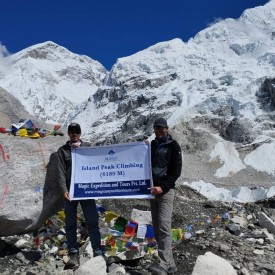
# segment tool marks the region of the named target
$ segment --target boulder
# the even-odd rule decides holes
[[[275,89],[274,87],[275,79],[266,78],[261,86],[259,90],[256,94],[257,98],[261,105],[261,108],[267,111],[274,111],[275,107]]]
[[[275,222],[269,217],[264,213],[262,212],[260,212],[258,218],[259,223],[262,228],[266,228],[269,232],[275,234]]]
[[[37,139],[1,134],[0,137],[0,229],[0,236],[8,236],[31,232],[39,227],[53,214],[61,208],[62,197],[55,184],[54,180],[54,170],[51,179],[46,185],[47,196],[43,199],[43,193],[45,182],[46,168],[50,155],[60,147],[65,142],[66,138],[59,136],[51,136]]]
[[[196,263],[193,270],[192,275],[221,275],[219,274],[228,275],[237,275],[237,273],[230,263],[225,260],[222,258],[210,252],[208,252],[203,255],[201,255],[197,258]]]
[[[107,274],[106,270],[107,268],[106,263],[103,257],[101,256],[97,256],[99,257],[95,257],[89,260],[78,268],[74,273],[76,275],[105,275]]]

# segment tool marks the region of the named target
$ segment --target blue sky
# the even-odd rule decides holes
[[[174,0],[77,0],[47,0],[43,1],[31,0],[10,0],[1,2],[0,15],[0,42],[7,48],[10,53],[14,53],[32,45],[50,40],[66,48],[75,53],[84,54],[99,61],[109,70],[117,58],[127,56],[135,53],[157,43],[175,38],[180,38],[185,42],[218,18],[238,18],[245,9],[266,4],[269,0],[198,0],[194,1]]]

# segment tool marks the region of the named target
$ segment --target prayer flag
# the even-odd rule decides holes
[[[98,212],[103,213],[107,210],[101,206],[97,205],[96,204],[97,210]]]
[[[145,238],[154,238],[153,226],[149,225],[147,225],[147,229],[146,233]]]
[[[120,240],[125,241],[123,242],[128,242],[132,237],[127,235],[124,233],[120,238]]]
[[[118,249],[119,252],[123,252],[121,251],[125,250],[125,246],[123,241],[119,239],[116,240],[116,245]]]
[[[63,222],[65,221],[65,211],[63,210],[59,211],[57,214],[59,219]]]
[[[111,238],[108,242],[107,245],[109,245],[113,248],[117,247],[116,246],[116,239],[115,238]]]
[[[139,223],[137,231],[137,238],[144,239],[145,239],[146,232],[147,230],[147,226],[145,225],[140,225]]]
[[[133,236],[135,235],[135,231],[137,227],[137,223],[136,223],[132,221],[128,221],[130,222],[126,225],[125,232],[126,235]]]
[[[105,222],[110,223],[112,219],[117,218],[119,215],[111,211],[106,211],[105,214],[106,215],[105,218]]]
[[[172,241],[175,242],[178,240],[178,234],[177,229],[172,229]]]
[[[114,225],[115,229],[119,231],[124,231],[126,224],[127,226],[128,220],[120,216],[120,217],[117,218]]]

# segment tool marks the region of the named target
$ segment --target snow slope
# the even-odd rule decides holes
[[[242,118],[248,118],[257,127],[256,119],[263,114],[255,96],[264,78],[274,77],[275,55],[275,42],[272,38],[272,26],[275,26],[275,2],[271,1],[264,6],[248,10],[237,20],[227,19],[216,24],[200,32],[186,43],[177,38],[173,40],[159,43],[128,57],[119,58],[113,67],[104,84],[99,89],[87,107],[76,119],[80,122],[86,117],[90,118],[85,129],[86,134],[106,137],[124,128],[128,118],[134,119],[138,116],[145,116],[141,123],[152,122],[152,118],[158,115],[163,115],[167,117],[172,125],[178,123],[181,118],[194,117],[199,113],[212,115],[213,110],[226,105],[231,108],[231,112]],[[137,104],[138,97],[145,98],[144,103]],[[121,111],[126,105],[130,105],[131,110]],[[144,132],[145,128],[141,127],[140,132]]]
[[[86,56],[80,56],[52,42],[47,42],[35,45],[10,56],[6,57],[6,65],[0,75],[0,86],[19,99],[22,103],[28,112],[49,123],[62,123],[82,108],[82,104],[89,99],[101,84],[107,73],[104,67],[98,62]]]

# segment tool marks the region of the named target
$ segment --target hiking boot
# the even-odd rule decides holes
[[[73,253],[75,254],[70,254],[69,256],[70,258],[68,262],[66,264],[64,269],[75,269],[79,267],[79,254],[77,253]]]
[[[149,265],[148,271],[150,271],[152,275],[167,275],[167,271],[162,267],[158,265],[151,265],[150,267]]]
[[[167,273],[168,274],[173,274],[177,272],[177,267],[175,266],[171,266],[173,267],[169,267]]]
[[[97,249],[93,251],[93,257],[102,256],[104,255],[103,251],[101,249]]]

